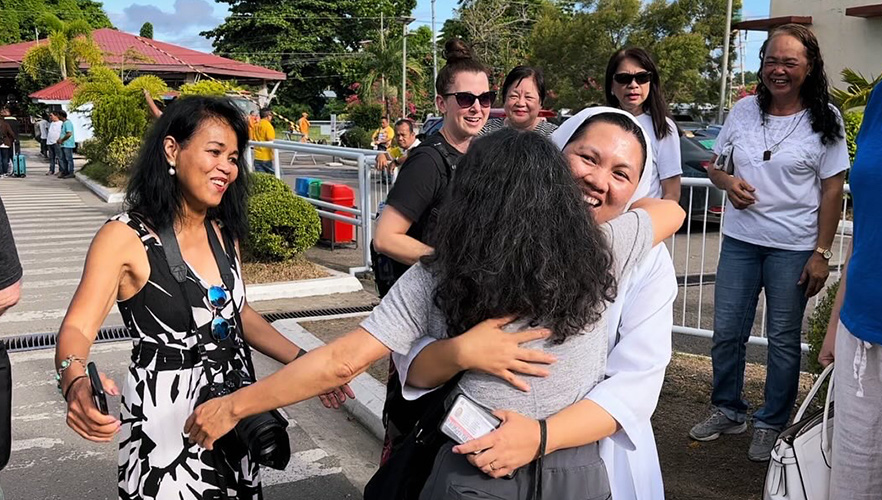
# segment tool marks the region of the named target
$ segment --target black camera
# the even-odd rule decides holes
[[[254,463],[280,470],[285,470],[291,455],[287,429],[288,422],[277,409],[242,419],[232,430],[217,441],[217,445],[231,461],[241,460],[247,454]],[[228,395],[242,387],[251,384],[250,377],[239,371],[233,371],[225,375],[223,383],[212,383],[202,389],[199,400],[201,402]]]

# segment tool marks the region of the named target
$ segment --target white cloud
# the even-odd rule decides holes
[[[175,0],[172,12],[165,11],[154,5],[133,4],[124,8],[121,13],[112,12],[108,14],[115,26],[125,31],[137,33],[145,22],[153,23],[155,37],[171,42],[174,37],[190,37],[201,28],[212,28],[218,25],[222,20],[214,16],[214,5],[204,0]],[[168,35],[164,37],[157,36],[160,34]]]

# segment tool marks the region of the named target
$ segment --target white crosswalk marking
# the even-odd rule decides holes
[[[61,181],[49,176],[33,175],[23,179],[0,179],[0,194],[8,217],[24,272],[22,284],[22,296],[17,306],[0,318],[0,336],[28,333],[41,333],[58,331],[68,305],[79,283],[87,251],[94,236],[112,214],[115,207],[98,203],[93,194],[74,181]],[[122,321],[115,306],[104,325],[119,325]]]

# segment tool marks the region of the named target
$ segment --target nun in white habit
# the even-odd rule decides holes
[[[673,303],[677,294],[675,271],[668,249],[662,244],[653,248],[646,260],[619,283],[617,297],[607,312],[609,328],[609,347],[605,378],[585,396],[600,406],[617,421],[619,428],[614,434],[601,440],[600,453],[609,474],[612,497],[616,500],[656,500],[665,498],[656,445],[650,421],[657,404],[666,369],[671,357],[671,335],[673,323]],[[551,135],[551,140],[564,151],[572,136],[583,122],[598,113],[615,113],[625,115],[639,124],[631,115],[615,108],[594,107],[585,109],[565,122]],[[402,385],[404,398],[413,400],[430,391],[406,384],[408,369],[421,350],[436,339],[424,336],[406,356],[392,354]],[[622,213],[635,201],[648,195],[653,166],[652,152],[648,150],[647,159],[639,181],[627,204],[622,207]],[[650,139],[644,130],[647,147],[651,147]]]

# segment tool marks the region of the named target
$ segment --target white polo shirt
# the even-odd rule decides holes
[[[661,198],[663,193],[661,184],[662,180],[682,175],[680,140],[677,128],[673,121],[667,118],[666,119],[670,132],[665,138],[660,140],[656,134],[651,115],[647,112],[635,117],[650,137],[651,144],[647,145],[651,150],[653,170],[650,180],[650,189],[648,197],[653,198]]]
[[[723,235],[757,245],[795,251],[813,250],[817,247],[818,219],[821,197],[821,181],[834,176],[849,168],[850,163],[845,138],[822,144],[820,134],[812,130],[811,113],[807,109],[790,116],[766,116],[766,124],[763,128],[759,105],[755,97],[745,97],[734,105],[715,143],[714,152],[719,155],[727,145],[732,144],[735,176],[744,180],[755,188],[756,202],[745,209],[737,211],[727,199],[723,228]],[[764,152],[769,149],[774,150],[768,162],[763,159]],[[838,111],[832,106],[841,124],[842,120]]]
[[[48,144],[55,144],[61,136],[62,123],[60,120],[58,121],[51,122],[50,121],[46,138]]]

